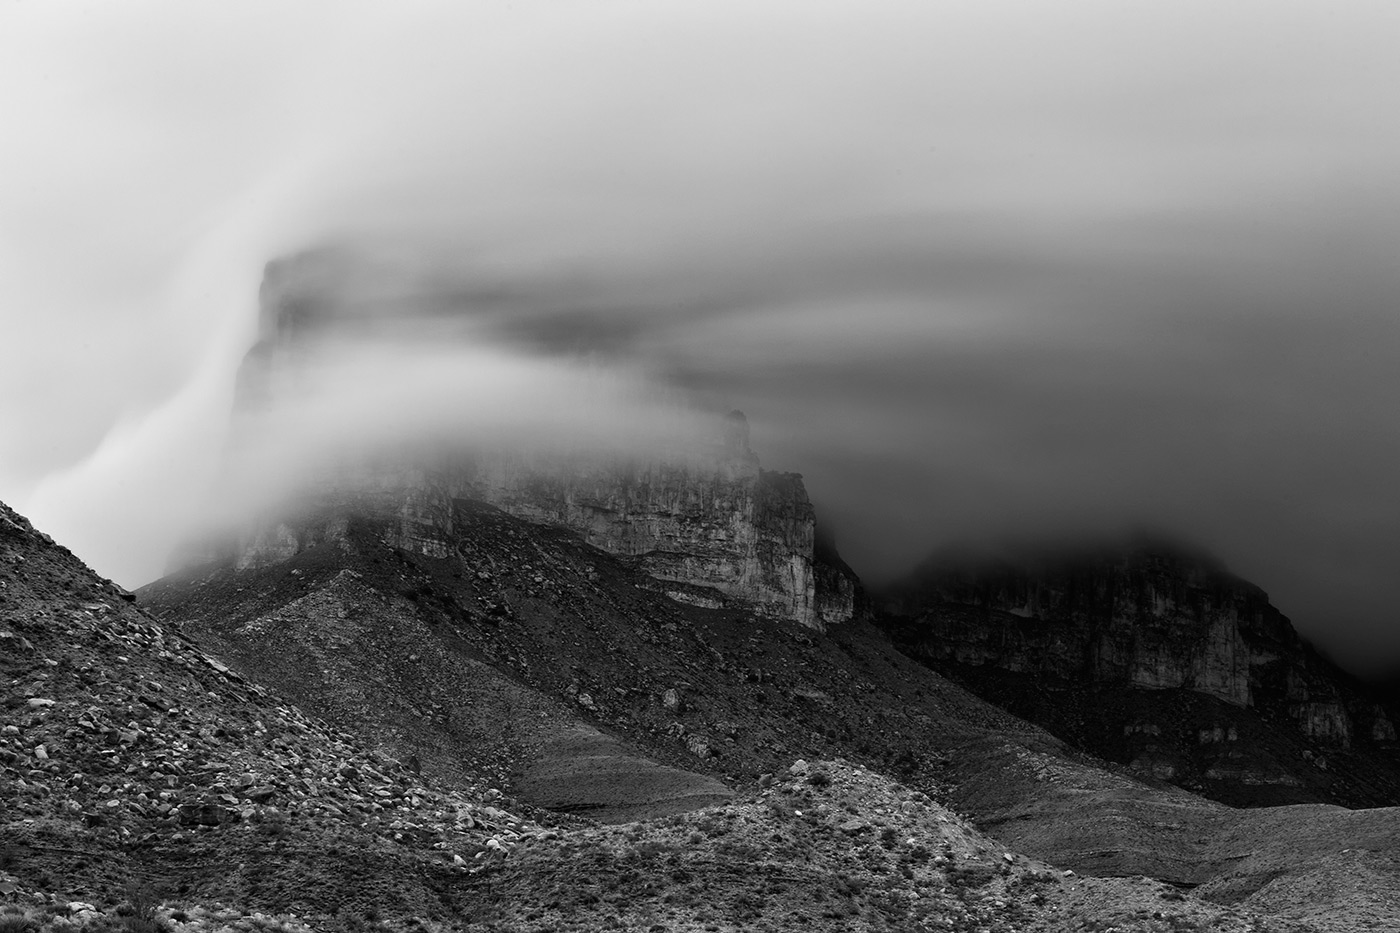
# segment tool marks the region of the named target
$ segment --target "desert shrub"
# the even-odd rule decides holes
[[[257,824],[257,832],[262,835],[274,839],[280,839],[288,837],[290,833],[285,818],[280,814],[275,815],[264,815]]]
[[[708,818],[698,824],[698,829],[709,836],[710,838],[714,838],[725,835],[728,831],[728,827],[718,819]]]
[[[839,874],[835,879],[833,887],[837,894],[848,898],[858,896],[864,889],[864,883],[861,879],[844,874]]]
[[[733,897],[730,904],[732,915],[740,921],[757,919],[762,916],[766,903],[764,898],[759,894],[752,892],[741,892]]]
[[[783,821],[787,821],[795,818],[793,805],[786,801],[772,799],[768,801],[768,809],[771,815],[778,820]],[[781,841],[781,838],[774,840]]]
[[[121,920],[122,928],[129,933],[168,933],[170,927],[160,916],[158,909],[159,903],[153,892],[148,886],[133,881],[127,885],[127,902],[118,909],[117,913]]]
[[[949,869],[947,875],[950,882],[956,886],[972,888],[980,887],[988,883],[996,873],[996,869],[985,864],[973,862],[968,862]]]
[[[635,850],[637,857],[643,860],[651,860],[675,852],[675,847],[662,841],[648,840],[636,845]]]
[[[759,860],[762,856],[762,851],[755,846],[744,842],[737,842],[727,840],[716,845],[716,854],[722,858],[738,862],[751,862]]]
[[[349,908],[341,908],[330,927],[342,933],[362,933],[367,928],[363,917]]]
[[[37,933],[41,925],[39,918],[31,911],[15,906],[0,907],[0,933]]]

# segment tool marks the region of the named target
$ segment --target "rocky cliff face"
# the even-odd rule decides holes
[[[1345,799],[1333,776],[1318,778],[1344,758],[1369,774],[1373,764],[1385,770],[1385,788],[1400,775],[1392,718],[1337,668],[1306,645],[1261,589],[1232,575],[1210,558],[1161,544],[1142,543],[1060,559],[969,563],[932,561],[885,599],[892,624],[906,650],[938,668],[960,673],[970,683],[1093,750],[1159,778],[1203,786],[1240,803],[1260,796],[1254,791],[1233,798],[1226,786],[1270,787],[1268,802],[1311,798],[1308,786],[1325,785]],[[1354,788],[1357,801],[1373,801],[1372,792]],[[1375,787],[1383,799],[1393,791]]]
[[[567,453],[505,450],[435,457],[431,465],[398,456],[338,467],[295,516],[286,514],[260,524],[238,544],[236,560],[244,568],[285,561],[308,546],[343,534],[345,515],[354,509],[392,517],[393,545],[430,556],[445,556],[454,548],[453,499],[481,499],[521,519],[571,528],[596,548],[635,559],[652,577],[677,584],[672,597],[706,606],[735,601],[766,617],[787,619],[819,630],[854,616],[859,589],[854,575],[828,547],[818,548],[815,513],[799,475],[763,470],[750,446],[747,420],[736,410],[718,421],[717,435],[666,453],[572,450]],[[392,311],[355,303],[346,292],[342,258],[320,256],[270,264],[261,292],[261,338],[248,355],[238,378],[238,411],[243,419],[276,407],[279,396],[296,389],[301,363],[317,344],[347,329],[360,330],[392,321]]]
[[[747,425],[742,414],[734,411],[727,418],[726,445],[712,458],[681,463],[660,461],[606,462],[585,459],[542,467],[509,457],[495,457],[463,469],[462,491],[527,520],[571,527],[592,544],[611,553],[638,558],[646,572],[661,580],[711,588],[768,616],[790,619],[817,629],[852,616],[854,591],[818,585],[814,511],[799,475],[762,471],[747,441]],[[705,596],[678,590],[678,598],[694,600]]]

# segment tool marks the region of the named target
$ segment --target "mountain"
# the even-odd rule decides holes
[[[1140,540],[1064,553],[1026,553],[997,560],[938,555],[881,597],[890,631],[902,650],[1083,749],[1124,765],[1133,773],[1178,784],[1230,803],[1244,805],[1327,802],[1356,807],[1391,805],[1400,800],[1400,750],[1393,715],[1377,697],[1307,645],[1261,589],[1227,572],[1215,559],[1161,541]]]
[[[761,616],[792,620],[817,630],[853,617],[860,602],[859,583],[828,542],[819,539],[815,513],[799,474],[764,470],[750,446],[748,422],[738,410],[719,417],[695,413],[677,404],[677,424],[704,423],[701,429],[675,427],[676,436],[620,445],[583,436],[562,447],[538,444],[402,454],[373,451],[338,459],[297,513],[281,512],[260,526],[241,529],[241,540],[204,549],[203,557],[233,550],[241,567],[274,563],[308,545],[342,533],[337,522],[347,509],[398,517],[397,544],[430,555],[446,554],[454,537],[452,501],[466,497],[487,502],[519,517],[569,528],[609,553],[638,558],[650,576],[678,584],[672,594],[711,606],[734,600]],[[239,369],[235,419],[240,440],[256,434],[260,417],[301,402],[324,359],[344,342],[389,329],[403,339],[448,346],[480,335],[445,325],[443,321],[479,322],[484,313],[471,301],[459,307],[420,297],[379,303],[363,299],[365,266],[338,251],[319,251],[269,263],[260,292],[260,335]]]
[[[820,839],[857,861],[867,882],[875,843],[880,891],[901,886],[905,854],[929,845],[896,820],[893,839],[869,820],[930,812],[1012,856],[1007,865],[1056,866],[1054,887],[980,888],[983,897],[1028,909],[1032,918],[1006,922],[1017,929],[1073,929],[1027,899],[1094,896],[1122,929],[1146,930],[1187,902],[1248,916],[1260,905],[1276,929],[1354,930],[1400,918],[1399,809],[1354,811],[1324,805],[1241,811],[1129,773],[1081,753],[903,656],[882,630],[857,618],[820,632],[736,606],[713,608],[671,596],[672,584],[649,576],[637,561],[594,548],[569,529],[525,521],[483,502],[457,500],[450,551],[439,557],[399,546],[395,518],[372,514],[346,516],[346,535],[305,548],[280,563],[241,569],[232,560],[180,574],[138,591],[141,603],[221,656],[232,668],[265,681],[335,724],[385,741],[388,754],[420,762],[424,776],[451,780],[455,753],[496,727],[492,748],[465,760],[522,803],[597,818],[639,844],[658,838],[678,857],[708,839],[730,853],[706,869],[713,898],[736,881],[738,864],[761,863],[787,878],[793,864],[810,865],[804,846]],[[658,767],[724,785],[724,794],[644,798],[645,770]],[[785,801],[807,821],[814,806],[826,827],[794,850],[793,823],[773,824],[775,802]],[[851,789],[836,806],[792,767],[800,759]],[[660,866],[628,863],[638,879],[670,878]],[[836,917],[898,930],[898,923],[836,912]],[[799,921],[769,912],[763,915],[785,930]],[[527,890],[532,876],[521,868],[511,890]],[[1219,915],[1206,928],[1230,929],[1234,921]],[[928,891],[929,877],[916,873],[908,882]],[[641,807],[663,815],[633,823]],[[981,854],[976,872],[995,867]],[[817,798],[793,803],[793,791]]]
[[[610,825],[534,811],[539,820],[513,815],[509,797],[470,778],[474,763],[405,762],[304,712],[256,679],[276,672],[206,653],[174,622],[158,621],[11,510],[0,505],[0,679],[5,685],[0,750],[0,925],[22,933],[275,931],[638,930],[918,929],[1054,931],[1090,926],[1131,931],[1202,928],[1239,933],[1262,928],[1259,913],[1238,904],[1250,877],[1207,868],[1236,886],[1217,904],[1149,879],[1080,877],[1010,850],[929,794],[850,761],[793,760],[727,799],[688,802],[695,809]],[[634,608],[679,607],[656,631],[692,676],[683,703],[659,698],[670,716],[694,723],[747,689],[767,692],[780,709],[761,753],[839,747],[814,731],[788,734],[788,725],[868,720],[876,707],[852,701],[872,689],[851,671],[899,661],[869,630],[835,643],[787,621],[715,617],[642,586]],[[363,577],[364,591],[346,590],[354,568],[310,567],[315,547],[272,571],[224,568],[210,578],[163,585],[273,606],[337,592],[386,629],[407,621],[386,604],[428,620],[441,595],[425,591],[424,557],[390,549],[365,556],[381,572]],[[1393,917],[1396,884],[1375,866],[1380,847],[1369,824],[1353,827],[1344,855],[1335,839],[1312,846],[1330,871],[1359,868],[1370,883],[1320,900],[1349,919],[1311,926],[1287,918],[1303,909],[1296,898],[1271,898],[1272,930],[1350,930],[1354,918]],[[926,711],[947,710],[935,733],[994,736],[1000,752],[1056,745],[906,661],[896,676],[932,689],[914,702]],[[506,587],[497,676],[483,685],[494,695],[525,669],[516,623],[526,608],[578,593],[538,572],[523,587]],[[395,702],[407,687],[366,670],[356,686],[314,682],[301,693],[333,714]],[[532,548],[532,568],[571,579],[552,559],[565,538],[483,506],[503,545]],[[590,682],[602,703],[563,687],[555,698],[594,721],[590,750],[645,731],[609,728],[627,694]],[[642,579],[593,550],[599,569],[597,591],[623,608]],[[333,612],[308,612],[275,647],[340,633]],[[605,780],[615,773],[610,747],[575,758],[577,774]],[[762,686],[734,676],[735,659],[759,663],[787,655]],[[1297,878],[1298,859],[1264,848],[1271,878]],[[596,678],[637,669],[638,637],[618,645],[625,657]],[[482,668],[463,664],[447,691],[479,689]],[[788,695],[786,683],[827,684],[838,693]],[[564,667],[571,652],[557,638],[540,653]],[[534,737],[503,727],[504,746],[534,744]],[[753,655],[753,632],[773,639],[767,653]],[[702,622],[694,632],[665,629],[682,621]],[[270,635],[244,625],[248,641]],[[346,646],[330,639],[322,659]],[[714,760],[686,742],[694,760]]]
[[[439,930],[761,930],[1162,931],[1190,929],[1337,933],[1393,927],[1400,918],[1400,809],[1320,804],[1240,810],[1095,756],[965,689],[902,651],[819,526],[799,476],[763,471],[739,415],[691,418],[678,444],[607,445],[583,434],[553,447],[353,446],[302,469],[298,494],[244,515],[244,524],[189,551],[179,571],[130,595],[115,589],[16,514],[0,506],[0,898],[0,933]],[[422,301],[379,300],[380,275],[334,253],[273,263],[263,286],[261,338],[240,372],[233,457],[318,379],[317,358],[357,335],[456,339],[464,316],[556,352],[529,320],[483,320],[449,293]],[[337,389],[387,391],[363,361]],[[313,405],[293,424],[304,434],[322,430]]]

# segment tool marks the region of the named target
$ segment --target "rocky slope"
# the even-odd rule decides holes
[[[641,558],[641,568],[658,579],[691,585],[675,592],[714,605],[736,600],[764,617],[790,619],[817,630],[852,617],[859,601],[857,580],[829,547],[818,547],[815,513],[799,475],[763,470],[750,446],[747,420],[737,411],[714,421],[713,434],[664,446],[649,445],[646,452],[588,447],[587,441],[566,450],[443,454],[429,471],[420,459],[404,460],[377,453],[356,467],[342,462],[316,493],[320,504],[277,516],[246,532],[236,546],[241,567],[260,566],[279,561],[339,531],[350,499],[356,512],[373,511],[399,520],[399,545],[437,556],[452,550],[452,499],[469,497],[486,501],[527,520],[572,528],[591,544],[615,554]],[[434,339],[440,339],[441,320],[472,319],[472,308],[399,301],[381,305],[362,296],[375,290],[362,282],[350,290],[345,280],[367,273],[337,254],[315,253],[270,263],[261,289],[260,337],[243,362],[238,381],[236,418],[241,436],[255,431],[258,415],[294,400],[318,351],[338,340],[391,322],[398,335],[413,335],[415,320],[432,319]]]
[[[4,685],[0,748],[0,924],[20,933],[300,933],[317,930],[750,930],[941,929],[1005,933],[1106,927],[1148,933],[1195,927],[1246,933],[1264,922],[1249,906],[1206,902],[1149,880],[1080,878],[1008,850],[928,795],[848,762],[791,762],[732,800],[681,814],[612,826],[563,825],[549,830],[497,807],[498,794],[462,782],[438,782],[304,713],[198,648],[172,626],[152,619],[13,512],[0,508],[0,684]],[[1274,909],[1268,928],[1285,933],[1362,927],[1290,921],[1287,907]],[[562,696],[606,722],[622,694],[589,687],[608,701],[588,703],[565,687]],[[412,561],[390,574],[414,585],[417,605],[433,601]],[[369,677],[372,702],[393,700],[393,692]],[[949,686],[944,697],[975,712],[979,705]],[[248,598],[277,602],[281,593],[243,588]],[[713,668],[725,671],[727,651],[712,648]],[[330,689],[327,706],[343,706],[346,694]],[[522,523],[517,547],[539,531]],[[1390,891],[1388,875],[1367,896]],[[531,577],[538,598],[551,586]],[[773,623],[808,641],[792,623]],[[661,707],[686,715],[664,695]],[[712,702],[690,693],[699,710]]]
[[[329,728],[237,673],[180,634],[146,615],[8,508],[0,504],[0,852],[4,856],[0,882],[11,900],[50,906],[79,903],[66,913],[98,923],[93,905],[116,904],[139,888],[144,897],[295,913],[307,922],[327,923],[374,908],[428,921],[452,913],[452,885],[541,828],[498,807],[500,792],[462,781],[448,788],[425,781],[379,749]]]
[[[938,703],[963,712],[966,722],[1047,737],[956,688],[930,678],[879,640],[879,662],[854,658],[796,623],[757,616],[738,606],[714,607],[705,589],[652,578],[639,558],[617,557],[590,545],[566,529],[524,521],[485,503],[458,499],[453,505],[454,549],[441,557],[401,546],[399,522],[373,512],[348,519],[341,535],[307,547],[284,562],[241,569],[229,562],[178,573],[139,591],[144,605],[230,661],[339,725],[381,737],[404,757],[416,756],[425,772],[453,780],[464,763],[509,784],[519,775],[518,792],[534,800],[535,771],[557,768],[559,759],[535,759],[544,750],[566,748],[579,725],[620,733],[638,757],[687,772],[710,772],[728,782],[750,782],[796,757],[844,752],[927,772],[929,756],[914,749],[921,724],[908,702]],[[871,663],[896,663],[919,682],[899,684],[900,703],[888,705],[889,693],[868,700],[862,686]],[[612,820],[617,805],[606,799],[575,796],[566,807]],[[947,727],[961,729],[958,716],[946,715]]]
[[[1210,558],[1161,543],[1143,542],[1069,555],[996,561],[933,560],[885,596],[887,626],[905,651],[1095,754],[1126,764],[1136,773],[1188,786],[1229,802],[1244,804],[1334,802],[1352,806],[1388,805],[1400,800],[1400,746],[1390,713],[1350,678],[1307,646],[1259,588],[1230,574]]]
[[[438,752],[456,728],[486,728],[490,717],[501,717],[494,767],[509,794],[611,819],[609,801],[591,795],[599,783],[626,788],[628,761],[642,760],[721,782],[736,794],[721,813],[746,813],[795,759],[843,759],[869,774],[869,782],[895,781],[966,817],[1010,853],[1101,878],[1147,875],[1183,889],[1193,888],[1241,916],[1268,898],[1270,923],[1284,929],[1353,930],[1367,928],[1358,917],[1393,923],[1400,915],[1400,866],[1393,864],[1400,812],[1391,808],[1356,812],[1328,806],[1291,807],[1285,820],[1270,811],[1236,810],[1075,753],[1072,747],[978,699],[899,653],[879,630],[859,620],[833,626],[826,634],[732,608],[713,609],[667,595],[674,588],[566,530],[528,523],[480,502],[455,502],[456,549],[440,558],[393,546],[396,526],[378,518],[351,522],[344,538],[304,550],[287,562],[238,572],[226,564],[143,588],[141,600],[223,654],[232,667],[300,692],[301,702],[349,728],[371,709],[368,728],[406,758],[417,754],[425,774],[441,773]],[[606,909],[640,922],[624,905],[659,897],[664,905],[699,900],[716,919],[730,916],[707,901],[738,890],[740,856],[712,861],[689,849],[667,850],[664,865],[633,852],[662,833],[666,846],[675,845],[669,827],[712,822],[709,807],[588,839],[588,861],[619,880],[596,895]],[[322,594],[341,593],[347,568],[368,591],[355,597],[368,647],[336,645],[345,627]],[[566,708],[595,738],[575,743],[526,728],[543,710]],[[458,684],[433,678],[431,691],[380,679],[380,664],[461,673]],[[376,685],[369,701],[331,685],[319,672],[350,671],[370,658],[368,682]],[[406,705],[422,711],[421,728],[381,730],[373,713]],[[748,821],[739,841],[770,856],[783,827]],[[1374,880],[1365,891],[1318,892],[1342,868],[1351,864]],[[582,791],[569,799],[534,778],[564,764]],[[685,892],[657,884],[651,871],[709,872],[684,884]],[[1156,917],[1162,903],[1120,929],[1171,929]],[[625,756],[593,756],[590,742],[611,741]],[[851,839],[829,822],[825,844]],[[686,828],[683,836],[703,848],[705,830]],[[841,871],[851,871],[851,845],[839,848]],[[462,722],[464,711],[482,710],[480,727]],[[770,869],[790,880],[809,877],[788,867]],[[509,883],[520,891],[532,884],[528,872]],[[398,640],[393,629],[430,634]],[[790,912],[793,900],[763,900]],[[802,910],[812,923],[837,921]],[[453,708],[453,692],[474,698]]]

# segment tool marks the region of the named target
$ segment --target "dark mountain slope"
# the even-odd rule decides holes
[[[739,611],[703,609],[715,594],[683,585],[650,577],[638,561],[619,558],[585,544],[569,530],[524,522],[483,503],[455,502],[456,554],[442,559],[385,546],[394,529],[370,516],[348,520],[344,537],[306,549],[284,563],[239,572],[227,565],[169,578],[140,591],[142,603],[225,656],[332,721],[389,743],[404,757],[416,756],[426,772],[452,778],[463,765],[482,770],[526,793],[537,785],[533,766],[558,767],[537,757],[543,749],[573,747],[565,740],[580,724],[607,731],[631,745],[638,757],[743,783],[803,755],[847,754],[933,782],[938,759],[922,746],[935,709],[941,734],[957,736],[992,728],[1044,742],[1049,737],[912,665],[865,627],[847,649],[800,626]],[[574,800],[565,806],[613,819],[604,800]]]
[[[567,530],[529,524],[483,504],[458,499],[450,555],[434,558],[389,546],[395,531],[367,516],[346,519],[346,534],[272,566],[240,572],[226,565],[144,589],[140,596],[167,619],[184,619],[191,635],[229,645],[231,663],[256,671],[258,644],[293,605],[345,584],[345,573],[374,592],[356,599],[387,626],[403,612],[429,643],[374,635],[373,653],[395,652],[393,664],[409,669],[443,650],[478,685],[475,663],[491,666],[512,689],[527,689],[629,750],[629,755],[721,780],[739,792],[738,809],[763,791],[763,773],[781,774],[795,758],[845,758],[890,775],[971,817],[1011,848],[1058,865],[1107,876],[1150,875],[1218,894],[1222,901],[1247,907],[1256,893],[1270,889],[1275,918],[1353,909],[1307,888],[1314,873],[1326,875],[1347,859],[1359,859],[1379,881],[1372,916],[1394,919],[1400,885],[1392,860],[1400,833],[1400,810],[1374,810],[1358,816],[1334,807],[1295,808],[1286,827],[1253,811],[1235,810],[1166,785],[1115,771],[993,707],[901,655],[879,630],[854,620],[823,634],[787,622],[701,606],[703,590],[682,601],[668,596],[677,584],[655,581],[627,560],[593,549]],[[487,699],[488,708],[506,712],[497,766],[516,770],[508,790],[544,803],[530,776],[570,759],[579,785],[591,758],[532,732],[508,704]],[[348,723],[365,708],[388,708],[400,701],[388,696],[350,703],[305,669],[306,702]],[[453,685],[445,682],[411,704],[426,712],[434,701],[447,709]],[[402,756],[414,755],[414,732],[390,736]],[[1290,901],[1276,890],[1278,878],[1293,879],[1301,895]],[[419,754],[426,772],[433,761],[431,737]],[[1361,929],[1343,919],[1315,929]],[[319,637],[297,620],[298,639]],[[301,657],[297,648],[277,648],[286,658]],[[451,729],[455,713],[433,729]]]
[[[563,689],[570,670],[555,670],[543,684],[529,682],[510,662],[523,656],[500,636],[516,626],[490,569],[465,574],[461,566],[426,557],[420,564],[378,542],[371,523],[355,522],[340,542],[312,547],[281,566],[165,580],[142,591],[142,600],[237,666],[339,726],[391,747],[428,774],[450,782],[481,774],[506,787],[518,772],[527,771],[523,787],[556,809],[584,811],[597,818],[624,820],[710,804],[731,796],[729,789],[711,777],[662,765],[602,734],[587,719],[588,707],[569,698]],[[557,618],[535,613],[532,648],[541,651],[557,636]],[[609,652],[590,627],[581,626],[576,639],[579,659]],[[581,552],[576,540],[564,538],[565,547],[546,570],[556,579]],[[605,770],[609,781],[576,770],[576,760]],[[521,577],[532,587],[535,567]],[[666,756],[684,766],[684,755]],[[588,572],[585,554],[577,571]]]
[[[905,652],[1089,752],[1126,765],[1136,774],[1170,781],[1238,806],[1322,802],[1358,807],[1388,805],[1400,800],[1400,746],[1390,714],[1367,690],[1305,644],[1261,589],[1230,574],[1209,558],[1175,547],[1143,542],[1050,558],[1033,555],[1002,561],[931,560],[910,579],[883,596],[887,628]]]
[[[493,795],[433,786],[346,736],[328,730],[191,645],[183,635],[151,619],[7,508],[0,507],[0,718],[0,926],[13,933],[302,933],[306,931],[573,930],[905,930],[916,928],[1048,932],[1090,924],[1146,933],[1177,926],[1243,933],[1258,926],[1252,913],[1187,899],[1153,882],[1069,879],[1005,850],[933,800],[870,771],[841,764],[795,764],[767,788],[725,805],[641,824],[545,831],[482,802]]]
[[[206,654],[185,636],[152,619],[14,512],[0,504],[0,851],[5,854],[5,892],[103,904],[120,900],[128,885],[151,886],[157,898],[231,903],[248,910],[294,911],[309,919],[357,916],[371,908],[406,917],[444,918],[455,912],[453,892],[486,845],[509,847],[538,828],[492,806],[484,787],[428,785],[382,753],[324,726]]]

